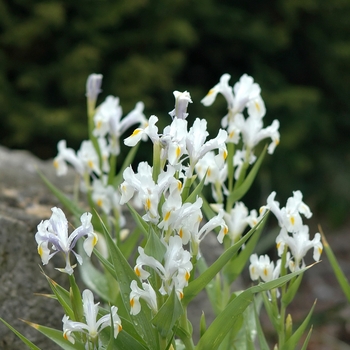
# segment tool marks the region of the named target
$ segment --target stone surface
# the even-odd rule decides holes
[[[20,320],[21,319],[61,329],[63,312],[56,301],[40,296],[35,295],[35,293],[50,293],[50,289],[45,278],[40,272],[41,260],[37,252],[37,246],[34,238],[37,224],[43,219],[49,218],[51,214],[51,207],[59,204],[44,184],[38,174],[36,168],[41,171],[59,187],[69,190],[69,185],[73,180],[72,173],[64,178],[56,178],[51,162],[44,162],[24,151],[12,151],[0,146],[0,285],[0,317],[9,323],[42,349],[59,349],[37,331]],[[0,322],[0,349],[7,350],[16,350],[25,348],[22,342],[6,327]],[[45,268],[45,272],[56,281],[62,284],[66,283],[66,278],[53,268],[53,264],[48,264]]]

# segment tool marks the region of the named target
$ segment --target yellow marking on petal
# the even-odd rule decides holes
[[[215,91],[215,89],[210,89],[207,94],[207,96],[208,96],[212,95]]]
[[[180,299],[182,299],[184,295],[183,292],[180,291],[179,294]]]
[[[232,131],[229,133],[229,138],[232,139],[234,137],[235,133],[236,132]]]
[[[96,125],[96,128],[99,129],[100,129],[102,125],[102,121],[100,120],[99,120]]]
[[[97,205],[100,207],[102,207],[103,203],[102,199],[98,199],[97,201]]]
[[[275,140],[275,144],[278,145],[280,142],[280,140]]]
[[[146,210],[150,210],[151,206],[151,201],[148,197],[146,200],[145,207]]]
[[[41,246],[42,245],[39,245],[37,251],[38,249],[38,253],[41,257],[43,253],[43,250]]]
[[[319,254],[321,255],[323,251],[323,248],[319,247],[318,250]]]
[[[209,178],[211,174],[211,170],[209,167],[207,170],[207,175]]]
[[[278,250],[281,245],[281,242],[278,242],[276,246],[277,248]]]
[[[255,267],[253,266],[252,265],[251,270],[252,274],[256,273],[255,272]]]
[[[93,242],[92,243],[94,247],[97,243],[98,241],[98,236],[96,235],[94,235]]]
[[[228,153],[226,150],[224,150],[223,155],[223,159],[226,160]]]
[[[176,159],[177,157],[178,159],[181,154],[181,148],[178,146],[177,145],[176,152]]]
[[[132,309],[134,306],[134,302],[135,304],[134,299],[133,297],[131,300],[130,298],[130,305]]]
[[[64,339],[68,341],[68,337],[66,333],[64,333],[63,336]]]
[[[89,168],[91,168],[92,169],[94,165],[93,166],[93,161],[89,160],[88,163]]]
[[[53,163],[54,168],[57,169],[59,168],[59,162],[56,160],[54,160]]]
[[[294,216],[291,216],[290,219],[291,224],[294,226],[295,222],[295,220]]]
[[[180,181],[179,180],[177,185],[179,186],[177,186],[179,191],[181,191],[182,187],[182,182]]]
[[[266,268],[264,268],[263,273],[266,277],[268,274],[268,272]]]
[[[141,273],[138,267],[135,267],[134,271],[135,271],[136,274],[139,278],[141,275]]]
[[[122,330],[122,326],[118,324],[118,332],[121,332]]]
[[[186,281],[188,281],[190,277],[190,274],[187,270],[186,273],[185,277]]]
[[[131,136],[131,137],[135,136],[141,132],[143,130],[139,128],[138,128],[134,130]]]
[[[260,112],[261,109],[259,103],[257,102],[255,102],[255,106],[258,112]]]
[[[179,235],[181,239],[183,236],[183,232],[182,227],[179,231]]]
[[[226,235],[228,232],[229,231],[227,226],[225,226],[223,230],[223,234]]]
[[[169,217],[170,219],[171,211],[168,211],[165,216],[164,219],[164,221],[168,221]]]

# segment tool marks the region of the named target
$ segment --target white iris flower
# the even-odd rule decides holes
[[[191,254],[183,248],[181,238],[178,236],[171,236],[168,243],[163,242],[166,248],[166,254],[165,252],[163,263],[160,262],[153,257],[147,255],[142,247],[137,248],[140,254],[136,261],[136,265],[134,269],[137,276],[142,280],[147,280],[150,275],[151,274],[142,267],[146,266],[151,268],[160,276],[162,283],[159,292],[163,295],[170,295],[174,287],[179,299],[182,299],[183,295],[183,288],[188,285],[188,281],[190,277],[190,273],[193,267],[191,260]]]
[[[75,266],[72,266],[70,262],[70,253],[74,254],[79,264],[82,264],[82,257],[73,250],[77,242],[81,237],[86,236],[83,247],[87,255],[91,257],[92,251],[98,240],[97,236],[94,232],[91,222],[92,217],[91,213],[84,213],[81,217],[81,226],[76,229],[68,237],[68,222],[62,210],[55,207],[50,210],[52,210],[52,214],[49,220],[42,221],[37,227],[38,230],[35,236],[36,241],[38,245],[38,252],[45,266],[53,256],[59,252],[63,253],[65,260],[67,266],[63,269],[58,269],[59,271],[67,273],[71,275]]]
[[[114,306],[111,307],[111,312],[103,316],[98,321],[97,318],[99,309],[98,307],[99,303],[94,304],[94,298],[92,292],[87,289],[82,292],[83,306],[83,310],[86,323],[78,322],[70,320],[68,316],[65,314],[62,320],[63,324],[63,337],[67,340],[74,344],[75,343],[75,339],[72,333],[77,332],[81,332],[88,335],[88,340],[86,348],[90,350],[89,343],[91,341],[94,346],[94,350],[99,348],[97,343],[98,335],[103,329],[109,326],[113,327],[113,334],[115,339],[122,329],[121,320],[117,313],[118,308]],[[113,323],[110,321],[113,320]]]

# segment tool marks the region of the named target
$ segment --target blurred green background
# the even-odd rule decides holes
[[[257,184],[258,190],[249,193],[257,202],[255,193],[259,193],[259,200],[275,189],[278,193],[277,197],[283,205],[294,189],[300,189],[311,208],[334,225],[340,225],[346,218],[350,202],[349,180],[350,168],[349,138],[350,118],[350,0],[274,0],[270,1],[224,0],[99,0],[51,1],[13,0],[0,2],[0,143],[10,148],[25,148],[44,159],[55,156],[57,141],[65,138],[69,146],[78,149],[81,142],[87,136],[85,89],[86,78],[91,73],[103,73],[103,92],[99,102],[110,93],[119,96],[125,113],[129,112],[139,100],[145,102],[145,116],[158,115],[161,127],[170,121],[168,113],[173,107],[173,90],[189,90],[194,102],[189,109],[189,124],[197,117],[206,118],[214,135],[226,108],[225,100],[220,96],[212,107],[206,108],[199,103],[209,89],[216,84],[223,73],[231,74],[231,86],[246,72],[260,84],[267,109],[265,125],[278,118],[280,122],[281,142],[274,155],[267,157]]]

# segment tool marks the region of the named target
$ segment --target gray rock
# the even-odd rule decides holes
[[[41,260],[37,252],[37,246],[34,238],[37,224],[42,220],[51,217],[51,207],[60,205],[57,200],[49,191],[39,176],[36,169],[38,169],[55,184],[61,188],[69,189],[69,184],[73,184],[73,177],[71,173],[66,178],[57,178],[51,162],[43,162],[26,151],[13,151],[0,147],[0,298],[0,317],[10,324],[42,349],[57,349],[59,348],[36,330],[19,319],[22,319],[47,326],[62,329],[62,321],[63,311],[57,302],[42,296],[35,295],[35,293],[52,293],[45,278],[41,273]],[[2,323],[0,323],[0,348],[4,350],[16,350],[25,348],[24,344]],[[44,267],[44,272],[61,285],[67,286],[67,277],[55,270],[51,263]]]

